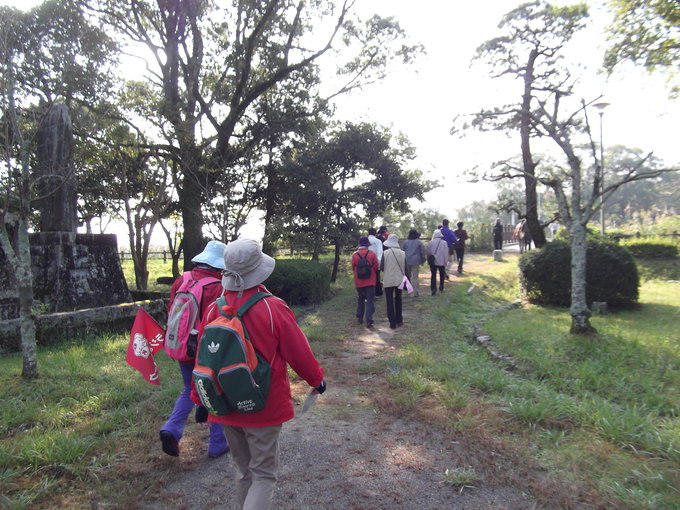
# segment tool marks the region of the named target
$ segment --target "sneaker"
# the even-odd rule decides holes
[[[395,330],[397,329],[397,326],[395,325],[390,325],[389,328]]]
[[[163,452],[171,456],[179,457],[179,447],[178,442],[170,432],[165,430],[160,430],[160,437],[162,444],[162,448]]]
[[[363,324],[363,318],[357,318],[357,323],[359,324]]]
[[[374,323],[373,321],[369,321],[366,323],[366,327],[369,329],[373,329],[374,327]]]
[[[404,324],[403,320],[402,322],[398,322],[397,325],[398,326],[403,326]]]

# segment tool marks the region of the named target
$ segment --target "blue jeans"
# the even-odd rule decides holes
[[[184,387],[182,392],[177,399],[172,412],[166,423],[162,426],[161,430],[169,431],[178,442],[182,437],[187,419],[194,407],[194,404],[190,397],[192,373],[194,366],[194,362],[184,363],[180,362],[179,365],[182,376]],[[220,453],[225,450],[228,445],[222,424],[216,423],[210,423],[210,436],[208,448],[208,453],[215,455]]]
[[[390,326],[393,328],[399,323],[403,323],[402,308],[402,290],[397,287],[384,287],[387,309],[387,314]]]
[[[356,315],[358,319],[364,319],[364,310],[365,312],[366,324],[374,322],[373,321],[375,290],[375,286],[369,286],[365,287],[357,287],[356,289],[358,294],[357,303],[357,311]]]

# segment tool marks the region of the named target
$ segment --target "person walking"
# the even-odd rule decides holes
[[[383,250],[383,242],[377,237],[377,233],[375,228],[369,228],[368,233],[368,238],[370,243],[369,248],[372,252],[374,252],[379,262],[382,260]],[[383,294],[381,281],[380,270],[378,270],[376,275],[375,290],[375,297],[379,297]]]
[[[409,279],[412,285],[414,291],[413,293],[414,297],[419,297],[419,266],[427,260],[425,247],[420,239],[420,233],[414,229],[410,229],[407,240],[403,244],[403,249],[405,253],[406,275]]]
[[[502,250],[503,240],[503,226],[501,222],[500,218],[497,218],[494,226],[493,227],[493,238],[494,250]]]
[[[357,291],[357,307],[356,316],[359,324],[363,323],[365,317],[367,328],[372,329],[374,324],[373,319],[376,276],[379,269],[379,262],[374,252],[369,249],[370,242],[367,236],[361,236],[359,240],[359,249],[353,253],[351,260],[353,270],[355,287]],[[363,267],[365,263],[369,268],[359,268],[360,262]],[[368,276],[365,276],[367,270]]]
[[[232,412],[223,416],[208,415],[209,422],[223,424],[230,446],[237,473],[236,492],[241,508],[245,510],[266,510],[271,508],[273,495],[279,475],[279,438],[283,423],[295,417],[288,373],[288,365],[313,389],[313,393],[322,394],[326,388],[323,372],[310,347],[308,340],[297,324],[294,314],[283,300],[273,296],[256,302],[242,318],[255,350],[268,361],[271,367],[270,385],[264,410],[248,413]],[[263,283],[274,270],[275,260],[262,252],[257,242],[249,239],[239,239],[228,244],[224,252],[224,266],[222,285],[227,304],[237,310],[257,292],[268,292]],[[207,324],[220,314],[216,305],[209,307],[202,324]],[[195,387],[192,393],[193,402],[200,403]]]
[[[176,293],[182,289],[185,280],[185,276],[189,277],[189,285],[196,285],[201,279],[210,278],[214,281],[205,284],[203,288],[198,317],[202,317],[206,310],[222,294],[221,272],[224,268],[224,262],[223,255],[226,245],[218,241],[209,241],[202,252],[192,259],[194,267],[173,283],[170,293],[168,316],[170,318]],[[179,443],[183,435],[186,422],[189,415],[194,408],[194,404],[190,398],[192,374],[194,366],[194,360],[184,362],[178,362],[183,382],[183,389],[176,401],[171,415],[160,429],[160,439],[163,452],[171,456],[179,456]],[[211,423],[208,447],[208,458],[215,458],[229,452],[229,446],[221,424],[217,423]],[[201,422],[197,409],[196,419]]]
[[[454,232],[449,228],[449,219],[444,219],[442,222],[441,232],[444,240],[446,241],[448,250],[448,256],[447,263],[445,269],[445,274],[447,281],[449,278],[449,271],[452,266],[454,261],[455,251],[455,243],[457,242],[457,238]]]
[[[403,281],[405,274],[405,253],[400,247],[397,234],[390,234],[383,245],[385,249],[381,263],[381,268],[384,272],[383,280],[389,326],[391,329],[395,329],[399,326],[403,325],[402,306],[402,290],[400,287]]]
[[[454,232],[457,238],[457,241],[454,245],[456,256],[458,263],[457,272],[462,275],[463,269],[463,262],[465,250],[465,241],[469,238],[466,230],[463,229],[464,223],[460,221],[456,223],[457,228]]]
[[[448,247],[446,241],[444,241],[441,230],[437,229],[433,233],[432,238],[427,247],[427,259],[431,273],[431,294],[435,295],[437,291],[437,273],[439,273],[439,291],[444,292],[445,268],[448,261]]]

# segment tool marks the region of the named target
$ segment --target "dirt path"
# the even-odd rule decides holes
[[[274,509],[309,509],[490,509],[501,510],[538,508],[532,497],[515,489],[479,480],[473,488],[458,489],[444,482],[445,469],[469,465],[476,453],[469,445],[433,430],[423,423],[385,415],[372,399],[384,383],[383,374],[368,372],[365,367],[378,356],[399,346],[401,330],[393,331],[387,327],[384,298],[377,302],[374,332],[356,324],[350,310],[338,310],[348,324],[337,348],[331,354],[319,357],[326,371],[329,388],[310,411],[285,424],[281,437],[281,474],[274,499]],[[168,465],[168,482],[158,490],[151,491],[158,499],[152,504],[147,500],[143,508],[151,509],[236,508],[233,484],[234,468],[229,455],[212,461],[205,458],[204,446],[207,433],[205,427],[190,423],[187,428],[180,458],[163,458]],[[404,298],[405,328],[417,328],[416,298]],[[294,388],[298,414],[306,388],[299,386]],[[494,458],[502,453],[480,452],[483,458]],[[512,460],[498,457],[498,463],[512,465]]]

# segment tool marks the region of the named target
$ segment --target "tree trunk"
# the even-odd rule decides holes
[[[334,257],[334,261],[333,265],[331,278],[331,282],[336,282],[338,272],[341,253],[341,244],[339,240],[336,240],[335,244]]]
[[[275,250],[274,240],[271,231],[271,223],[274,215],[276,191],[275,172],[270,155],[270,163],[266,168],[266,175],[267,183],[265,191],[265,202],[264,207],[265,211],[264,220],[264,231],[262,252],[273,257]]]
[[[204,247],[204,240],[202,231],[203,227],[203,216],[202,212],[203,194],[202,190],[192,173],[184,169],[183,188],[178,191],[184,230],[184,234],[182,243],[184,255],[184,260],[183,267],[185,272],[192,268],[192,264],[191,259],[202,251]]]
[[[537,181],[535,177],[535,170],[536,164],[533,160],[530,146],[531,126],[530,116],[531,112],[531,103],[533,91],[532,87],[535,79],[533,72],[538,53],[535,49],[530,52],[524,76],[524,89],[522,102],[520,124],[521,148],[523,164],[525,189],[526,213],[525,217],[534,243],[537,248],[542,247],[546,241],[544,232],[540,225],[538,218]]]
[[[587,251],[586,228],[582,223],[574,218],[571,225],[570,237],[571,259],[571,299],[570,314],[572,318],[570,333],[575,334],[593,334],[598,332],[590,324],[589,320],[591,313],[587,305],[586,288],[586,259]]]
[[[22,377],[28,379],[38,378],[37,349],[35,319],[32,309],[33,301],[33,278],[31,268],[30,246],[27,229],[27,222],[22,219],[19,222],[17,248],[16,278],[18,291],[22,357],[23,358]]]

